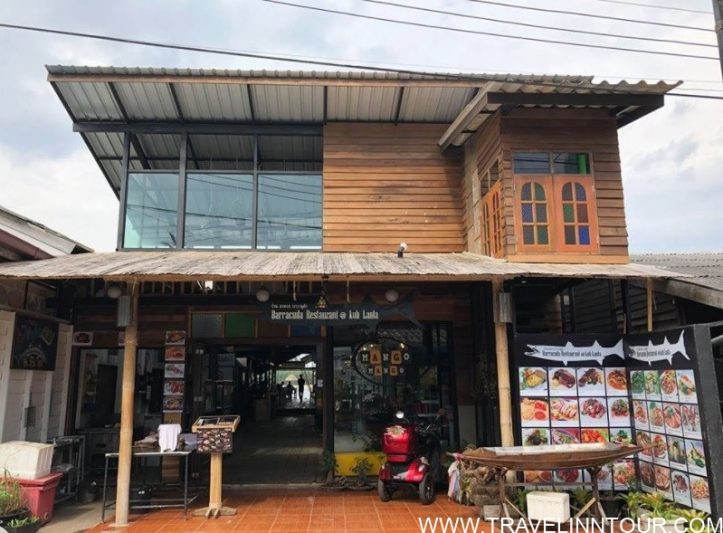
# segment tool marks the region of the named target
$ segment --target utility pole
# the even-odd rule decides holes
[[[721,72],[723,77],[723,0],[713,0],[713,9],[715,20],[715,29],[718,41],[719,55],[721,66]]]

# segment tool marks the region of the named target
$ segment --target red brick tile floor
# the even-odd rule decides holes
[[[145,514],[132,516],[129,527],[122,529],[113,528],[112,519],[89,530],[92,533],[115,531],[184,533],[189,532],[307,533],[312,532],[386,533],[421,532],[417,518],[477,518],[478,509],[474,507],[465,507],[448,501],[445,494],[439,494],[433,504],[423,507],[413,492],[399,491],[391,502],[382,503],[375,492],[332,492],[311,488],[306,489],[272,489],[224,491],[224,505],[237,508],[237,515],[210,519],[190,516],[185,520],[182,511],[172,510],[161,510]],[[480,528],[477,533],[490,532],[490,527],[480,520]],[[202,507],[197,503],[194,508]]]

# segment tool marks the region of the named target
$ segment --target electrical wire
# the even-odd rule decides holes
[[[304,58],[275,54],[240,51],[188,45],[175,44],[126,38],[56,29],[12,24],[0,22],[0,28],[84,38],[135,45],[194,52],[293,63],[370,71],[417,76],[427,76],[438,80],[467,81],[471,83],[492,82],[498,82],[502,80],[493,76],[481,74],[472,76],[461,74],[432,72],[376,66],[348,61],[333,61],[321,59]],[[540,80],[531,83],[536,86],[575,90],[580,88],[579,84],[571,83],[544,81]],[[596,92],[612,94],[620,93],[625,94],[651,94],[648,90],[622,89],[595,87]],[[684,93],[677,93],[669,92],[665,95],[679,97],[723,100],[723,97]]]
[[[654,9],[675,11],[693,13],[700,14],[713,15],[709,11],[685,8],[669,6],[663,6],[630,1],[622,0],[593,0],[593,1],[616,4],[628,5],[649,8]]]
[[[406,9],[464,18],[532,28],[604,37],[628,39],[633,40],[674,44],[714,48],[718,49],[717,45],[690,41],[649,37],[601,32],[554,26],[549,26],[522,22],[476,15],[454,11],[436,9],[393,2],[386,0],[358,0],[363,2]]]
[[[429,29],[450,31],[459,33],[490,36],[502,38],[568,46],[629,52],[643,54],[681,57],[691,59],[719,61],[718,57],[698,55],[674,52],[658,51],[614,46],[548,39],[477,30],[467,29],[410,21],[346,11],[295,3],[282,0],[260,0],[264,2],[331,14],[341,15],[364,19]]]
[[[615,17],[607,15],[600,15],[587,12],[571,11],[537,7],[492,0],[466,0],[477,3],[517,9],[557,14],[566,15],[578,16],[599,19],[611,20],[615,21],[666,27],[691,30],[711,32],[715,32],[715,29],[696,26],[691,26],[653,21],[642,19],[636,19],[621,17]]]

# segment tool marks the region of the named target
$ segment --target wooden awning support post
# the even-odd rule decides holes
[[[653,330],[654,323],[653,314],[654,306],[653,283],[653,279],[649,277],[646,281],[646,291],[647,313],[647,331],[650,332]]]
[[[115,526],[124,526],[128,524],[132,454],[134,417],[134,403],[136,363],[138,339],[138,287],[136,283],[130,283],[128,287],[128,294],[131,300],[130,306],[131,310],[129,322],[125,329],[122,384],[121,412],[117,482]]]
[[[500,303],[500,296],[503,292],[503,280],[492,280],[492,293],[495,339],[499,408],[501,446],[514,446],[512,415],[512,402],[511,395],[509,350],[507,332],[507,323],[503,321],[499,307]]]

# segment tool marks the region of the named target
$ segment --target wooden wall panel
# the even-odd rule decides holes
[[[462,159],[460,150],[449,150],[442,154],[436,144],[446,125],[404,125],[349,123],[334,123],[324,127],[323,250],[328,251],[373,252],[395,252],[401,242],[407,242],[410,252],[462,252],[465,248],[461,193],[462,181]]]
[[[506,181],[505,194],[505,205],[513,206],[514,193],[512,186],[512,152],[517,151],[571,151],[590,152],[592,156],[592,167],[597,200],[600,250],[598,261],[625,262],[628,255],[628,244],[616,122],[603,110],[543,110],[528,109],[515,111],[501,120],[501,140],[503,152],[503,175]],[[516,256],[516,238],[513,225],[507,224],[507,256]],[[585,254],[575,254],[574,260],[584,262]],[[558,259],[566,256],[556,253]]]

